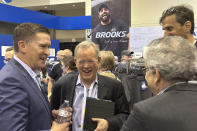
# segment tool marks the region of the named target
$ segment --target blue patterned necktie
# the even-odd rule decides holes
[[[47,95],[46,97],[47,94],[45,93],[43,85],[42,86],[40,75],[38,75],[37,74],[36,79],[39,85],[39,87],[44,97],[47,99]]]

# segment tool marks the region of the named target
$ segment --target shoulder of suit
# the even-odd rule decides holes
[[[61,77],[60,78],[56,83],[56,84],[60,85],[59,84],[71,83],[72,81],[77,79],[78,75],[76,74],[68,74],[70,75],[65,75]]]
[[[113,84],[121,83],[121,82],[113,78],[101,75],[98,75],[98,81],[101,80],[101,81],[106,83]]]
[[[55,68],[57,68],[57,66],[60,66],[60,62],[57,61],[53,63],[52,66],[52,70]]]
[[[169,93],[165,93],[163,94],[154,96],[147,99],[139,102],[135,104],[134,105],[133,109],[135,110],[137,110],[135,109],[140,110],[144,112],[149,112],[150,114],[150,111],[159,110],[161,110],[158,108],[164,108],[168,106],[169,102],[172,102],[170,101],[171,97],[170,99]]]
[[[25,72],[25,68],[24,70],[21,65],[21,68],[19,64],[19,67],[8,63],[8,64],[3,67],[0,71],[1,79],[0,77],[0,82],[7,82],[5,83],[9,82],[8,83],[12,81],[13,86],[15,84],[19,84],[23,82],[24,82],[24,78],[27,78],[25,77],[29,74]]]

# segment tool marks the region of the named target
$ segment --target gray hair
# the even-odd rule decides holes
[[[77,52],[79,48],[86,49],[92,47],[94,48],[96,53],[96,57],[100,56],[99,55],[99,49],[98,44],[97,46],[94,42],[90,41],[84,41],[80,43],[75,47],[74,54],[75,58],[77,53]]]
[[[197,71],[197,50],[195,46],[187,40],[179,36],[168,36],[166,37],[160,38],[152,41],[148,46],[144,48],[144,54],[145,64],[154,74],[154,70],[156,67],[159,71],[164,80],[165,80],[172,83],[182,81],[188,81],[193,79],[195,74]]]

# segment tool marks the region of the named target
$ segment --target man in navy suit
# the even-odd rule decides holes
[[[46,131],[51,129],[52,120],[50,107],[46,96],[42,92],[42,88],[39,84],[39,81],[37,75],[42,67],[44,67],[46,60],[49,55],[49,48],[51,44],[50,38],[50,34],[48,29],[38,24],[28,23],[23,23],[15,28],[13,35],[13,39],[15,55],[2,69],[0,72],[0,124],[1,130],[6,131],[40,131],[38,130]],[[55,126],[59,126],[56,123]]]

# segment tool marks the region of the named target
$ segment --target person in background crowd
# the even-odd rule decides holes
[[[61,62],[61,68],[63,71],[62,76],[67,75],[69,73],[76,73],[77,71],[76,65],[74,61],[74,57],[72,56],[65,56],[60,60]]]
[[[102,75],[106,76],[119,80],[112,72],[114,69],[115,64],[114,61],[114,56],[112,51],[100,51],[99,54],[99,56],[101,59],[99,67],[99,74]]]
[[[14,30],[13,36],[13,40],[15,55],[2,69],[0,72],[0,124],[1,130],[6,131],[20,131],[18,130],[34,131],[43,130],[48,131],[51,129],[52,121],[51,116],[52,118],[50,107],[46,96],[43,92],[43,90],[40,84],[38,76],[39,72],[45,65],[46,60],[49,55],[49,48],[51,44],[50,34],[48,29],[38,24],[28,23],[24,23],[17,26]],[[52,129],[56,128],[57,129],[65,128],[71,123],[69,122],[63,125],[57,124],[53,125]]]
[[[121,53],[121,62],[129,62],[132,58],[132,54],[133,54],[135,53],[128,50],[123,50]]]
[[[194,26],[195,28],[194,21],[194,14],[193,10],[188,7],[187,7],[183,5],[177,5],[179,6],[174,6],[169,8],[163,12],[159,22],[161,24],[164,31],[164,36],[175,35],[180,36],[188,40],[197,47],[197,41],[195,40],[193,35],[194,31]]]
[[[92,36],[92,41],[97,44],[99,45],[100,50],[108,50],[112,51],[114,55],[119,57],[120,60],[121,51],[123,50],[127,50],[129,47],[129,26],[124,22],[122,20],[114,19],[111,18],[112,14],[110,9],[109,8],[106,4],[101,4],[98,10],[98,17],[100,21],[100,23],[93,29]]]
[[[10,59],[14,56],[14,48],[12,47],[8,47],[6,50],[4,58],[4,63],[7,64]]]
[[[182,37],[178,36],[167,36],[152,41],[144,50],[144,54],[145,66],[146,73],[145,77],[149,87],[152,91],[155,96],[146,100],[136,103],[133,108],[128,118],[122,127],[121,131],[129,131],[133,130],[144,131],[195,131],[197,128],[196,120],[197,122],[197,87],[197,81],[190,81],[195,77],[195,73],[197,70],[197,54],[196,47],[187,40]]]
[[[47,97],[48,93],[48,83],[49,79],[47,69],[47,67],[45,66],[41,68],[40,74],[41,84],[43,87],[44,91]]]
[[[97,45],[92,42],[88,41],[84,41],[77,45],[75,49],[75,61],[79,74],[73,75],[64,79],[60,85],[56,88],[54,88],[51,99],[51,103],[52,109],[58,109],[61,104],[65,100],[69,100],[70,104],[73,109],[72,122],[72,131],[77,131],[81,130],[83,121],[82,113],[84,112],[82,107],[86,97],[90,97],[104,99],[113,101],[115,104],[114,116],[106,119],[100,118],[92,118],[93,122],[97,122],[97,126],[95,131],[101,131],[99,130],[105,131],[109,130],[110,131],[119,131],[128,114],[128,109],[129,109],[122,85],[119,81],[108,77],[99,75],[97,72],[100,61],[100,57],[98,56],[99,52]]]
[[[52,70],[49,74],[48,90],[48,98],[50,99],[52,89],[54,82],[55,82],[62,76],[62,72],[63,72],[61,68],[61,65],[60,60],[65,56],[72,56],[73,54],[71,50],[67,49],[63,50],[61,50],[57,52],[57,57],[56,55],[58,62],[55,66],[54,64],[54,68],[53,66]]]

